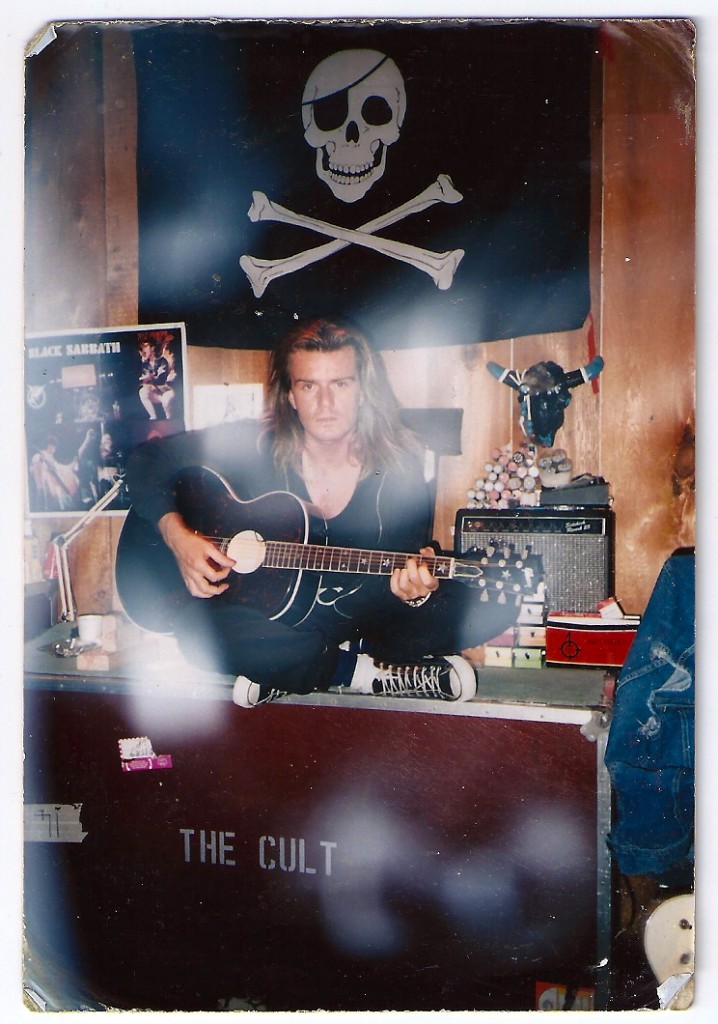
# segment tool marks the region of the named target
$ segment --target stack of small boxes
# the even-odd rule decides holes
[[[543,668],[546,645],[546,625],[547,609],[545,583],[540,581],[535,592],[524,596],[518,618],[515,625],[490,641],[484,646],[485,658],[485,666],[516,668]]]

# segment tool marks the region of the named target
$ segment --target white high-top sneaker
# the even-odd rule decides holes
[[[468,661],[461,656],[429,657],[418,662],[392,665],[376,662],[367,654],[359,654],[352,681],[345,692],[402,697],[414,697],[458,701],[468,701],[476,695],[477,687],[476,673]]]
[[[232,697],[234,703],[243,708],[253,708],[261,704],[276,700],[287,695],[287,691],[283,691],[258,684],[243,676],[238,676],[234,683]]]

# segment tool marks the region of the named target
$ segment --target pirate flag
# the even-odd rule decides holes
[[[578,328],[588,313],[589,133],[589,92],[595,30],[577,23],[466,21],[408,22],[170,22],[130,26],[137,71],[141,321],[186,323],[190,344],[268,349],[295,320],[314,315],[341,315],[356,320],[379,348],[460,344]]]

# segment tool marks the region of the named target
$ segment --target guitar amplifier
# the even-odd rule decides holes
[[[455,555],[470,559],[473,550],[509,546],[519,552],[526,549],[542,557],[548,609],[552,611],[592,611],[597,603],[614,594],[614,515],[611,509],[602,507],[546,508],[527,507],[507,510],[481,509],[459,509],[455,522]]]

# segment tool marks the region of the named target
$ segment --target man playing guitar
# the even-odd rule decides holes
[[[516,602],[491,602],[451,579],[438,579],[431,569],[429,492],[423,477],[421,449],[401,423],[398,404],[388,383],[382,360],[371,350],[363,335],[348,325],[318,319],[295,327],[272,352],[268,385],[268,414],[264,423],[231,423],[148,442],[133,453],[128,466],[127,483],[135,514],[154,526],[173,555],[190,599],[177,611],[171,627],[188,659],[235,676],[234,701],[246,708],[289,694],[346,687],[345,691],[466,701],[476,694],[476,673],[460,652],[504,632],[519,616]],[[178,508],[174,479],[188,466],[204,466],[221,475],[242,503],[276,491],[287,492],[319,510],[326,532],[325,543],[349,549],[383,549],[390,552],[418,552],[387,574],[299,573],[312,590],[300,613],[269,614],[267,610],[223,601],[237,566],[233,553],[192,527]],[[288,602],[295,612],[300,605],[299,586]]]

